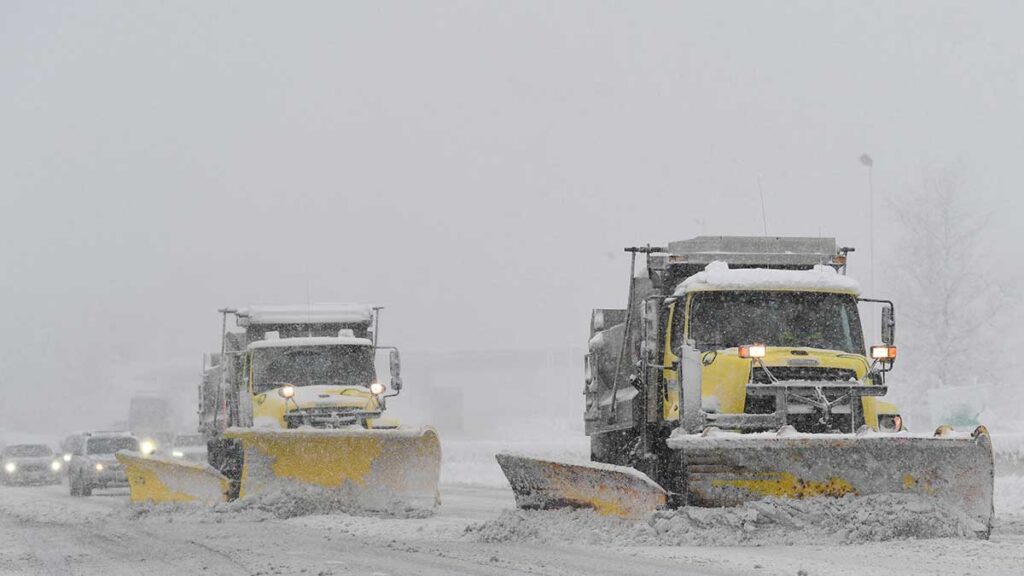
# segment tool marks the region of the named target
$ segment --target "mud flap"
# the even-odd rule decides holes
[[[413,430],[333,429],[229,429],[224,436],[241,441],[243,453],[243,463],[239,499],[272,498],[301,498],[325,509],[395,513],[432,510],[439,504],[439,484],[441,452],[438,436],[431,427]]]
[[[993,516],[994,463],[990,437],[982,426],[973,435],[913,436],[908,434],[798,435],[715,433],[700,435],[674,435],[666,442],[682,458],[688,504],[707,507],[731,506],[768,497],[804,498],[818,496],[866,495],[884,493],[915,494],[962,511],[983,526],[982,535],[990,532]]]
[[[526,509],[546,509],[566,507],[591,508],[601,514],[636,519],[643,518],[656,510],[666,506],[667,494],[659,485],[642,473],[632,468],[596,463],[575,463],[538,459],[506,453],[498,453],[496,458],[513,490],[517,506]]]
[[[192,503],[209,506],[226,501],[229,480],[207,464],[190,462],[157,456],[144,457],[139,452],[120,451],[114,456],[124,467],[130,489],[130,500],[135,503]]]

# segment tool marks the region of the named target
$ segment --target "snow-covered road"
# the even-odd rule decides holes
[[[231,515],[210,513],[156,512],[139,515],[128,508],[125,491],[104,491],[89,499],[71,499],[62,487],[6,488],[0,491],[0,574],[160,575],[181,574],[395,574],[507,574],[528,572],[542,574],[652,574],[673,572],[679,566],[674,560],[655,557],[637,558],[616,551],[534,544],[483,544],[464,539],[463,532],[466,525],[486,520],[512,504],[509,492],[488,488],[457,487],[445,491],[446,504],[439,514],[427,520],[357,518],[337,515],[279,520],[256,514]],[[693,573],[721,574],[711,569]]]
[[[635,546],[626,542],[587,544],[588,538],[575,533],[558,542],[515,537],[502,542],[479,542],[478,533],[465,528],[494,520],[514,505],[508,489],[476,485],[444,486],[444,504],[437,515],[424,519],[388,519],[330,515],[279,519],[253,509],[237,512],[140,510],[129,507],[125,490],[101,491],[91,498],[70,498],[65,487],[0,487],[0,574],[150,575],[189,574],[390,574],[501,574],[524,573],[564,576],[579,574],[632,574],[647,576],[658,574],[864,574],[879,573],[922,574],[1020,574],[1024,563],[1024,516],[1017,512],[1001,515],[990,541],[950,539],[833,545],[709,546]],[[565,530],[587,530],[586,524],[565,524]]]

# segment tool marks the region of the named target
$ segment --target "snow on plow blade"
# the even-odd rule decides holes
[[[433,510],[439,502],[439,484],[441,453],[438,436],[431,427],[413,430],[312,429],[277,430],[267,429],[229,429],[225,435],[241,441],[244,461],[240,490],[240,499],[295,497],[323,509],[396,513]]]
[[[767,497],[802,498],[820,496],[864,495],[886,493],[916,494],[934,502],[961,510],[985,528],[979,532],[987,533],[992,525],[994,468],[991,440],[982,426],[971,435],[915,436],[908,434],[818,435],[792,435],[717,433],[703,435],[676,435],[667,440],[669,447],[680,452],[686,474],[687,503],[700,506],[733,506]]]
[[[632,468],[596,463],[573,463],[539,459],[499,452],[496,458],[513,490],[517,506],[526,509],[546,509],[566,507],[593,508],[600,514],[637,519],[642,518],[667,504],[666,491],[644,474]]]
[[[142,456],[139,452],[120,451],[114,455],[123,466],[129,483],[131,501],[137,503],[149,502],[154,503],[193,503],[207,506],[226,501],[229,480],[209,465],[156,456]]]

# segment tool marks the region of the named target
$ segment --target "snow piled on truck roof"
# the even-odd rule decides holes
[[[372,341],[368,339],[343,336],[336,337],[305,337],[283,338],[254,341],[247,346],[248,349],[283,348],[323,346],[373,346]]]
[[[329,303],[325,304],[297,305],[255,305],[239,310],[239,316],[246,317],[251,324],[305,324],[322,323],[326,324],[335,323],[369,323],[372,318],[372,308],[366,305],[349,303]]]
[[[839,273],[832,266],[818,265],[809,270],[784,270],[757,268],[743,268],[731,269],[725,262],[717,261],[709,264],[703,271],[691,276],[678,285],[674,295],[680,296],[688,292],[707,290],[805,290],[852,293],[857,295],[860,291],[858,281]]]

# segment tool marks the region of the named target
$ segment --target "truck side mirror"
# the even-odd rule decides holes
[[[397,349],[390,350],[389,358],[391,378],[391,388],[397,392],[401,390],[402,386],[400,371],[400,357]]]
[[[881,338],[883,343],[887,345],[892,345],[894,342],[894,332],[895,328],[894,311],[893,306],[886,306],[882,308],[881,315]]]

